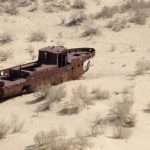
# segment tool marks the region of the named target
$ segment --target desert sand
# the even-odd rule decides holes
[[[43,11],[42,1],[40,1],[38,9],[32,12],[29,11],[30,7],[19,7],[19,13],[15,15],[11,15],[6,13],[0,13],[0,33],[7,32],[12,33],[13,40],[8,43],[0,45],[0,51],[8,51],[13,54],[5,61],[0,61],[0,69],[6,68],[36,60],[37,57],[32,60],[26,49],[30,46],[33,46],[35,55],[38,56],[38,49],[50,45],[63,45],[68,48],[77,47],[92,47],[96,49],[96,55],[91,61],[91,65],[89,71],[82,76],[79,80],[64,82],[63,85],[68,95],[59,103],[54,103],[49,111],[36,113],[35,111],[39,103],[30,105],[26,103],[35,99],[34,94],[22,95],[1,103],[0,104],[0,119],[9,122],[12,115],[17,115],[20,121],[24,121],[23,129],[15,134],[8,133],[6,137],[0,140],[0,150],[24,150],[26,147],[34,144],[34,136],[40,131],[48,131],[52,128],[57,128],[62,125],[67,131],[68,135],[72,135],[77,130],[83,131],[88,129],[88,121],[94,120],[97,114],[104,119],[115,103],[119,100],[122,89],[127,88],[132,92],[134,100],[132,110],[136,117],[136,124],[131,130],[131,134],[129,138],[125,139],[116,139],[112,137],[112,130],[108,125],[104,129],[104,133],[95,137],[89,137],[89,141],[92,142],[92,147],[86,149],[99,150],[142,150],[140,149],[149,150],[150,148],[150,121],[149,123],[150,114],[144,111],[150,102],[150,77],[148,69],[144,74],[134,76],[137,61],[141,60],[145,60],[149,61],[150,53],[150,18],[147,17],[145,25],[140,25],[129,22],[125,28],[117,32],[111,30],[111,28],[106,28],[105,25],[113,18],[125,18],[130,16],[127,12],[124,14],[116,13],[112,18],[106,18],[94,19],[90,17],[85,21],[79,25],[70,27],[60,24],[62,16],[68,19],[71,13],[78,10],[71,8],[65,11],[57,9],[57,11],[47,13]],[[110,95],[109,99],[102,101],[95,101],[93,105],[89,105],[77,114],[69,115],[59,115],[58,112],[62,107],[65,102],[70,100],[72,88],[80,85],[85,85],[89,93],[95,86],[109,91]],[[123,4],[124,0],[86,0],[86,8],[83,10],[87,16],[91,16],[95,14],[105,6],[113,7],[112,6]],[[45,41],[33,42],[29,42],[27,39],[30,33],[37,30],[45,33],[47,38]],[[87,24],[91,26],[96,26],[100,33],[96,35],[85,37],[80,36]],[[112,50],[112,46],[114,46],[114,50]],[[117,91],[119,94],[115,94]]]

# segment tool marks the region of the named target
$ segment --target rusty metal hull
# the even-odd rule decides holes
[[[95,54],[95,49],[91,48],[79,48],[67,49],[63,47],[53,47],[49,47],[44,49],[39,50],[39,57],[37,61],[31,63],[25,64],[2,70],[1,69],[0,84],[0,99],[3,99],[8,98],[27,93],[34,92],[39,85],[43,84],[47,84],[56,85],[64,82],[69,80],[73,80],[77,79],[82,75],[89,70],[89,59],[93,57]],[[56,60],[52,59],[56,58]]]

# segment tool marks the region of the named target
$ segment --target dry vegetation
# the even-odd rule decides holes
[[[92,121],[88,122],[89,126],[87,133],[86,131],[86,136],[91,137],[95,137],[99,135],[102,135],[104,133],[104,129],[105,125],[101,118],[97,115],[95,119]]]
[[[9,5],[5,7],[5,12],[11,15],[17,15],[18,13],[17,4],[17,0],[10,0],[8,4]]]
[[[122,98],[122,100],[116,103],[110,111],[108,118],[102,121],[104,122],[108,124],[108,123],[114,126],[113,128],[113,132],[112,134],[113,138],[122,139],[128,138],[131,134],[131,130],[130,128],[134,127],[136,122],[136,116],[133,112],[132,114],[132,106],[134,102],[133,98],[131,93],[123,93]]]
[[[140,60],[136,62],[135,73],[135,75],[140,75],[145,74],[147,70],[150,70],[150,62],[146,60]]]
[[[78,107],[82,106],[80,107],[91,104],[91,99],[88,93],[86,86],[80,85],[78,86],[77,87],[72,89],[72,95],[71,102],[73,106],[80,106]]]
[[[1,10],[0,8],[1,12],[2,12],[12,15],[17,15],[19,12],[19,7],[29,7],[27,6],[31,5],[32,0],[1,0],[0,2],[0,6]]]
[[[4,32],[0,34],[0,44],[5,44],[11,42],[13,39],[12,34],[11,34],[8,32]]]
[[[68,137],[64,128],[63,128],[56,129],[52,129],[48,132],[47,133],[43,131],[42,131],[35,135],[34,139],[35,145],[36,146],[32,148],[35,149],[35,147],[40,150],[45,149],[58,150],[62,149],[63,150],[75,150],[80,149],[84,150],[85,148],[89,146],[88,140],[84,137],[81,135],[77,134],[73,137]]]
[[[65,11],[69,10],[69,5],[65,4],[61,3],[63,2],[59,2],[55,1],[57,2],[53,1],[49,1],[51,2],[44,2],[43,11],[47,13],[57,12],[60,11]]]
[[[149,113],[150,111],[150,103],[148,103],[146,107],[146,109],[144,109],[144,111]]]
[[[123,96],[121,102],[117,102],[114,107],[110,110],[110,115],[113,121],[113,122],[116,126],[127,127],[134,127],[135,125],[136,117],[135,119],[135,114],[132,113],[131,110],[133,102],[133,97],[129,94],[123,94]]]
[[[116,51],[116,47],[113,43],[110,48],[109,52],[115,52]]]
[[[127,11],[131,11],[129,10],[133,11],[148,9],[150,8],[150,2],[149,1],[141,0],[130,0],[126,1],[123,5],[121,5],[120,9],[121,7],[121,12]]]
[[[65,99],[66,95],[65,86],[59,85],[61,86],[53,87],[51,88],[49,92],[49,97],[48,98],[49,100],[47,101],[54,102],[60,102],[64,97]]]
[[[109,98],[110,96],[110,95],[109,91],[105,90],[101,90],[101,89],[97,87],[98,88],[94,88],[91,93],[92,93],[92,94],[96,100],[104,100]]]
[[[38,107],[38,111],[42,111],[49,110],[51,106],[51,104],[55,102],[59,102],[64,98],[66,97],[66,93],[65,88],[64,86],[57,86],[55,87],[50,85],[44,84],[40,86],[39,86],[36,91],[35,94],[35,95],[38,100],[39,101],[44,100],[44,102]]]
[[[43,11],[47,13],[57,12],[60,11],[66,11],[70,9],[70,2],[66,0],[61,1],[57,0],[53,1],[53,0],[52,1],[44,0],[43,3],[44,4]]]
[[[83,37],[93,36],[99,34],[100,33],[98,27],[90,26],[89,26],[85,27],[85,28],[81,35]]]
[[[124,30],[122,29],[126,28],[127,21],[124,19],[120,19],[116,18],[116,19],[109,21],[107,25],[104,27],[112,29],[112,31],[118,32],[119,31]]]
[[[17,115],[13,115],[11,118],[10,122],[6,121],[8,122],[1,120],[0,123],[0,140],[5,138],[9,133],[13,134],[17,132],[20,132],[23,127],[24,123],[24,120],[23,122],[18,120],[18,116]]]
[[[12,56],[12,52],[8,51],[0,51],[0,61],[5,61]]]
[[[146,21],[147,16],[145,12],[143,11],[137,11],[135,12],[134,12],[132,16],[129,18],[129,22],[140,25],[144,25]]]
[[[115,127],[113,130],[113,138],[118,139],[126,139],[130,137],[131,133],[130,129],[129,128],[119,127]]]
[[[89,94],[87,90],[86,86],[81,85],[77,86],[78,87],[72,89],[72,96],[70,100],[70,103],[68,105],[64,106],[64,108],[58,113],[65,115],[67,114],[68,115],[76,114],[80,112],[78,111],[80,111],[85,107],[88,105],[90,105],[92,102]]]
[[[114,16],[114,15],[118,13],[133,12],[139,12],[140,10],[140,13],[142,12],[143,13],[147,11],[145,10],[150,8],[150,3],[149,1],[139,0],[128,0],[119,6],[114,6],[110,7],[106,6],[102,8],[102,10],[100,12],[96,13],[95,18],[95,19],[104,18],[110,18]],[[139,15],[143,15],[143,14],[137,14]],[[144,16],[145,18],[145,15]]]
[[[94,100],[104,100],[109,98],[110,97],[110,93],[106,90],[102,90],[98,88],[93,89],[91,93],[89,93],[86,87],[87,86],[81,85],[78,86],[72,89],[72,96],[70,100],[70,103],[64,106],[64,107],[60,112],[60,114],[69,115],[75,114],[79,113],[82,109],[87,107],[89,105],[93,104]]]
[[[0,140],[6,137],[9,131],[10,127],[9,125],[2,120],[0,122]]]
[[[73,8],[78,9],[85,9],[86,5],[86,4],[85,0],[74,0],[72,6]]]
[[[144,23],[147,16],[145,13],[150,7],[150,2],[148,1],[140,0],[127,0],[122,4],[118,6],[111,6],[113,7],[104,6],[100,12],[96,13],[97,14],[93,17],[96,19],[103,18],[110,18],[114,16],[114,15],[118,13],[133,12],[137,12],[130,20],[130,21],[138,24],[142,24]],[[85,0],[73,0],[72,4],[69,0],[61,0],[63,1],[55,0],[43,0],[43,11],[46,12],[57,12],[63,10],[63,11],[70,10],[70,6],[71,7],[75,9],[85,9],[87,4]],[[30,11],[34,11],[38,9],[39,9],[39,2],[36,0],[3,0],[5,1],[1,1],[0,7],[2,12],[7,13],[11,15],[15,15],[18,14],[19,10],[19,7],[31,7]],[[143,21],[138,21],[141,20]]]
[[[76,114],[80,111],[79,107],[75,106],[67,106],[69,105],[65,106],[64,107],[63,109],[59,111],[59,114],[64,115],[71,115]]]
[[[136,50],[136,46],[132,44],[129,46],[130,52],[135,52]]]
[[[69,20],[66,22],[66,26],[75,26],[79,25],[84,21],[86,20],[86,16],[84,12],[82,11],[75,11],[77,12],[73,12],[70,16]]]
[[[61,14],[60,19],[60,23],[58,24],[62,25],[65,25],[66,20],[65,16],[62,16]],[[59,37],[61,37],[60,35]]]
[[[35,50],[33,46],[31,45],[29,45],[26,50],[29,54],[32,60],[34,60],[36,56],[35,54]]]
[[[34,91],[34,96],[39,99],[43,100],[47,98],[49,94],[49,91],[51,87],[51,85],[43,84],[41,84],[41,85],[37,87],[35,93]]]
[[[106,28],[111,28],[113,32],[114,31],[116,32],[120,31],[125,28],[128,27],[129,27],[129,25],[127,26],[127,23],[132,23],[140,25],[144,25],[146,22],[147,17],[149,17],[150,6],[150,2],[149,1],[139,0],[128,0],[126,1],[120,5],[116,6],[108,7],[109,6],[104,6],[101,11],[96,13],[94,16],[95,19],[103,18],[113,18],[113,19],[107,23]],[[116,18],[115,20],[113,17],[119,13],[121,16],[123,12],[124,13],[128,13],[128,16],[130,16],[126,19],[120,19]]]
[[[51,13],[55,11],[52,5],[53,4],[49,4],[45,3],[47,4],[44,3],[43,11],[47,13]]]
[[[35,42],[44,41],[42,42],[46,41],[47,38],[45,33],[40,31],[35,31],[31,32],[28,38],[28,41],[31,42]]]
[[[27,6],[31,5],[32,0],[19,0],[17,1],[18,3],[18,7],[29,7]]]
[[[91,96],[86,87],[87,86],[81,85],[77,86],[77,87],[72,89],[72,96],[70,100],[70,103],[69,104],[64,106],[64,108],[59,112],[62,114],[66,114],[70,115],[79,113],[80,110],[81,112],[81,110],[89,105],[93,104],[94,100],[93,102],[94,99],[99,100],[101,100],[108,99],[110,95],[108,91],[104,90],[100,90],[99,88],[93,89],[92,93],[91,91],[92,96]]]
[[[10,122],[11,126],[11,133],[13,133],[20,132],[22,129],[24,125],[24,121],[20,121],[18,118],[18,116],[14,115],[13,115],[11,119],[11,124]]]
[[[117,6],[110,7],[104,6],[100,12],[96,13],[94,17],[95,19],[104,18],[109,18],[113,17],[113,15],[117,13],[119,9]]]

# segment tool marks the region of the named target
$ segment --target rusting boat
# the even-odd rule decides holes
[[[55,85],[69,80],[73,80],[77,79],[87,71],[88,71],[90,64],[90,58],[92,58],[95,54],[95,49],[93,48],[74,48],[68,49],[62,46],[49,46],[39,50],[38,60],[33,62],[13,67],[5,69],[0,71],[0,99],[3,99],[8,98],[27,93],[34,92],[39,85],[44,84],[50,84]]]

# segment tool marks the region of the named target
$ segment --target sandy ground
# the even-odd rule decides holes
[[[93,144],[92,150],[98,150],[102,149],[107,150],[142,150],[140,149],[149,150],[150,146],[149,140],[150,136],[150,114],[143,112],[150,100],[150,86],[149,84],[150,78],[149,74],[135,77],[129,76],[134,73],[136,61],[143,59],[149,60],[150,54],[149,47],[150,36],[149,19],[146,24],[142,26],[132,24],[130,27],[118,32],[114,32],[109,29],[107,29],[102,26],[105,22],[103,19],[93,20],[92,23],[98,26],[102,34],[94,36],[91,38],[80,38],[79,36],[83,30],[84,26],[72,27],[67,27],[59,25],[61,15],[68,16],[72,11],[53,13],[44,13],[41,9],[34,12],[28,12],[20,9],[20,13],[16,16],[11,16],[7,14],[1,14],[0,19],[0,32],[7,31],[14,35],[14,40],[10,43],[0,46],[0,50],[8,50],[13,52],[13,55],[6,61],[0,63],[1,69],[32,61],[25,49],[31,44],[35,49],[37,54],[39,48],[60,43],[69,48],[74,47],[94,47],[96,50],[96,55],[92,60],[92,65],[89,71],[80,78],[82,79],[75,81],[71,81],[64,83],[67,94],[68,101],[70,97],[71,88],[80,84],[85,85],[89,91],[93,88],[97,86],[103,89],[110,91],[111,95],[110,99],[102,102],[95,102],[95,104],[85,109],[77,115],[67,116],[62,116],[57,113],[61,106],[61,103],[57,104],[49,111],[40,113],[36,116],[34,116],[38,104],[30,105],[26,103],[34,99],[33,94],[26,95],[17,97],[0,104],[0,120],[10,120],[10,117],[14,114],[18,116],[20,120],[25,121],[23,128],[19,133],[12,134],[8,134],[6,138],[0,141],[0,150],[23,150],[25,147],[33,144],[33,138],[36,133],[42,130],[47,131],[51,128],[55,128],[61,126],[65,127],[70,135],[76,130],[89,128],[87,126],[87,121],[93,120],[98,113],[102,116],[105,116],[112,105],[119,98],[114,95],[114,91],[121,91],[124,87],[128,87],[133,91],[135,103],[134,102],[133,110],[137,116],[136,121],[136,125],[132,130],[132,134],[127,140],[119,140],[111,138],[111,132],[106,130],[104,134],[90,139]],[[101,4],[97,5],[97,1],[87,0],[87,4],[86,13],[90,14],[94,12],[105,5],[112,6],[116,4],[120,4],[121,1],[117,0],[101,0]],[[44,42],[28,42],[27,39],[28,35],[35,30],[41,30],[46,33],[48,39]],[[113,44],[116,48],[114,52],[109,52]],[[133,53],[130,49],[131,45],[135,45],[135,50]],[[61,33],[62,37],[58,37]]]

